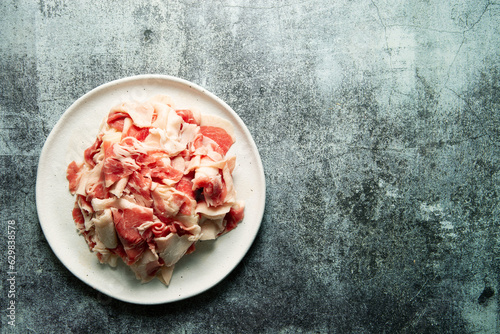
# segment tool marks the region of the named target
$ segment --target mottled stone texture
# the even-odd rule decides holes
[[[4,0],[0,5],[0,133],[1,209],[0,248],[2,332],[75,333],[155,332],[190,333],[276,332],[367,333],[494,333],[499,331],[500,255],[500,3],[496,1],[439,0],[406,1],[374,0],[250,1],[110,1]],[[65,109],[87,91],[110,80],[141,73],[157,73],[178,76],[198,83],[228,102],[247,124],[261,153],[267,182],[267,205],[259,235],[243,262],[222,282],[204,294],[176,303],[149,307],[126,304],[101,295],[77,279],[59,263],[46,242],[38,222],[34,195],[38,158],[45,139]],[[7,325],[7,220],[17,221],[17,327]]]

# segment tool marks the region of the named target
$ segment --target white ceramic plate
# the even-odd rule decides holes
[[[105,84],[94,89],[79,99],[65,112],[48,137],[41,154],[37,173],[36,198],[39,220],[44,234],[54,253],[73,274],[95,289],[107,295],[123,301],[140,304],[157,304],[171,302],[187,298],[205,291],[223,280],[238,264],[251,246],[259,229],[265,206],[265,181],[262,163],[258,151],[249,131],[237,114],[225,103],[216,96],[195,84],[175,77],[160,75],[142,75],[122,79]],[[198,242],[195,252],[182,258],[176,265],[170,286],[166,287],[157,280],[144,284],[140,283],[129,268],[122,264],[115,268],[100,264],[95,254],[91,253],[83,237],[78,234],[71,214],[75,198],[69,193],[66,170],[70,161],[83,161],[83,151],[94,142],[100,123],[113,105],[129,100],[144,101],[157,94],[171,95],[176,106],[196,109],[203,113],[220,115],[230,121],[234,125],[236,140],[227,155],[236,155],[237,164],[233,174],[238,199],[245,201],[245,217],[238,227],[215,241]]]

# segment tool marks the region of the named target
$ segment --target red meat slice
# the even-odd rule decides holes
[[[218,206],[223,204],[227,194],[227,189],[224,181],[220,174],[216,177],[212,177],[204,176],[194,179],[193,186],[194,189],[203,189],[203,194],[205,199],[209,205],[214,206]]]
[[[178,190],[186,194],[189,198],[193,199],[195,198],[195,194],[193,190],[193,182],[191,181],[192,177],[184,176],[183,176],[176,186],[176,190]]]
[[[84,161],[92,167],[93,167],[97,164],[93,161],[93,158],[98,151],[99,153],[102,142],[102,135],[99,135],[96,139],[92,146],[91,146],[84,151]]]
[[[108,142],[104,142],[105,154],[105,158],[103,166],[103,170],[105,182],[108,187],[117,181],[130,175],[139,168],[135,161],[132,157],[126,158],[119,158],[115,155],[114,150],[114,146],[120,144],[109,144]],[[128,141],[124,140],[122,144],[126,145]]]
[[[195,119],[191,110],[187,110],[183,109],[181,110],[175,110],[175,111],[179,117],[180,116],[183,120],[184,122],[192,124],[197,124],[196,120]]]
[[[154,202],[153,206],[155,210],[155,214],[161,219],[168,219],[173,217],[178,214],[181,209],[188,199],[185,194],[174,193],[170,196],[166,202],[163,197],[157,192],[152,192],[152,197]],[[184,214],[186,212],[180,212]]]
[[[170,228],[163,222],[160,221],[155,223],[151,227],[151,231],[156,238],[160,237],[164,237],[170,233]]]
[[[106,159],[103,166],[103,170],[105,177],[106,183],[108,186],[112,184],[121,179],[126,177],[136,170],[130,166],[125,165],[122,161],[112,157]]]
[[[82,213],[81,210],[77,204],[76,202],[75,205],[75,206],[72,211],[72,216],[76,226],[79,231],[81,232],[85,231],[85,229],[84,225],[85,221]]]
[[[149,128],[141,128],[134,125],[132,125],[128,130],[126,134],[124,134],[124,137],[133,137],[142,142],[143,141],[144,141],[149,134]]]
[[[209,126],[201,126],[200,129],[201,134],[211,139],[217,143],[223,152],[225,155],[233,143],[233,138],[223,129],[219,127]]]
[[[228,232],[235,228],[239,222],[243,220],[244,216],[244,206],[242,205],[236,205],[232,207],[231,207],[230,211],[226,214],[225,218],[226,224],[224,233]]]
[[[75,206],[72,212],[72,215],[76,226],[79,231],[84,237],[87,242],[89,249],[91,250],[95,247],[96,243],[91,239],[89,232],[85,230],[85,219],[81,210],[77,204],[75,202]]]
[[[123,131],[125,118],[130,117],[127,113],[119,111],[111,111],[108,116],[107,123],[113,128],[121,132]]]
[[[159,164],[155,167],[151,169],[150,174],[152,178],[161,180],[163,179],[167,179],[175,181],[179,181],[183,176],[182,172],[176,169],[171,166],[162,164]]]
[[[150,190],[152,180],[148,177],[139,172],[135,171],[130,176],[127,185],[127,187],[138,203],[144,206],[148,206],[148,207],[152,204],[152,200]],[[145,170],[141,170],[142,173]]]
[[[81,170],[80,166],[77,165],[75,161],[73,161],[68,165],[67,172],[67,176],[66,174],[67,179],[69,182],[69,189],[71,193],[71,194],[75,194],[76,191],[78,187],[81,176],[80,172]]]
[[[111,111],[108,116],[107,122],[110,126],[118,131],[123,132],[124,129],[125,119],[131,117],[127,113],[120,111]],[[133,137],[139,140],[139,141],[143,141],[149,134],[149,128],[145,127],[144,128],[136,126],[134,123],[128,129],[126,133],[123,133],[122,138],[129,137]]]
[[[119,238],[124,247],[124,250],[127,256],[126,262],[130,264],[134,263],[143,252],[147,246],[144,239],[137,228],[144,223],[153,220],[153,209],[137,206],[138,207],[121,209],[111,208],[116,231]]]

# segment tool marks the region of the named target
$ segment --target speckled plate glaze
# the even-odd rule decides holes
[[[248,251],[258,232],[265,207],[265,181],[262,163],[256,146],[246,126],[239,117],[225,102],[196,84],[175,77],[160,75],[141,75],[117,80],[97,87],[80,98],[65,112],[48,137],[42,150],[37,173],[36,196],[38,215],[43,232],[54,253],[70,271],[88,285],[109,296],[124,301],[139,304],[159,304],[181,300],[203,292],[222,281],[238,264]],[[199,242],[194,253],[185,256],[177,263],[169,288],[157,280],[142,285],[135,277],[131,270],[121,263],[115,268],[100,264],[95,254],[91,253],[82,236],[78,235],[71,213],[75,199],[69,192],[66,177],[66,169],[71,160],[82,161],[84,150],[94,142],[100,123],[113,105],[128,100],[144,101],[157,94],[165,94],[172,97],[177,107],[196,109],[204,113],[219,115],[232,122],[235,130],[236,142],[227,154],[237,156],[237,164],[233,175],[238,198],[245,201],[245,218],[236,229],[214,241]]]

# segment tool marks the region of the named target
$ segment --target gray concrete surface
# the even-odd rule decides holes
[[[496,1],[404,1],[368,0],[254,1],[58,1],[5,1],[0,4],[0,165],[1,175],[0,282],[2,332],[37,333],[119,333],[123,332],[230,333],[499,333],[500,245],[499,223],[500,203],[500,3]],[[42,234],[36,213],[35,196],[36,170],[40,151],[54,124],[74,100],[101,83],[144,72],[175,75],[200,84],[226,101],[243,119],[255,139],[263,161],[268,189],[266,209],[259,235],[243,262],[221,283],[205,293],[177,303],[154,306],[137,306],[112,300],[80,282],[55,257]],[[16,221],[16,327],[9,325],[8,221]]]

